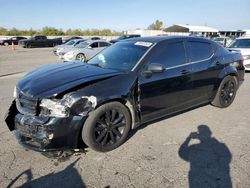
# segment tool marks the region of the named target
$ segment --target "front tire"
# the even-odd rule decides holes
[[[76,59],[77,60],[83,62],[87,61],[86,60],[86,56],[84,54],[80,53],[81,54],[77,54]]]
[[[131,118],[130,114],[128,110],[124,105],[119,102],[111,102],[103,105],[99,107],[95,110],[89,114],[89,116],[85,122],[83,127],[82,134],[82,138],[85,144],[94,150],[101,152],[105,152],[110,151],[118,147],[125,142],[131,127]]]
[[[4,46],[9,46],[9,43],[8,42],[4,42]]]
[[[215,107],[225,108],[229,106],[233,103],[234,99],[235,98],[238,87],[238,82],[236,77],[234,76],[226,76],[222,81],[220,85],[216,95],[213,101],[212,100],[212,105],[217,106]]]

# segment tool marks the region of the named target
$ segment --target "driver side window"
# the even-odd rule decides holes
[[[184,45],[185,44],[181,41],[182,42],[174,42],[172,43],[166,42],[159,45],[154,49],[153,54],[149,57],[148,62],[151,63],[157,63],[162,65],[166,68],[170,68],[172,67],[181,65],[187,63]]]
[[[92,48],[98,48],[98,42],[95,42],[90,45]]]

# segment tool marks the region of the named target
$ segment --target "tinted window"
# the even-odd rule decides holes
[[[199,61],[207,59],[213,54],[213,50],[211,44],[204,42],[188,42],[189,49],[189,53],[191,62]]]
[[[92,48],[98,48],[98,42],[95,42],[90,45]]]
[[[153,50],[153,54],[150,57],[148,61],[150,62],[148,63],[159,63],[163,65],[167,68],[169,68],[175,66],[181,65],[186,63],[185,49],[183,43],[184,42],[178,42],[176,43],[172,43],[164,44],[164,43],[160,45]]]
[[[109,43],[103,42],[99,42],[99,47],[105,47],[111,45]]]
[[[250,48],[250,39],[238,39],[234,41],[229,47],[230,48]]]

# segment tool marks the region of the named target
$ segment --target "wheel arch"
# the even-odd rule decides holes
[[[223,79],[227,76],[232,76],[236,77],[237,81],[237,85],[239,82],[239,75],[237,71],[236,67],[228,66],[229,67],[225,67],[220,73],[219,75],[220,83],[219,81],[218,86],[220,85]]]
[[[126,98],[119,97],[116,97],[112,98],[104,100],[101,101],[97,104],[95,109],[96,109],[101,106],[108,103],[113,102],[119,102],[125,106],[128,110],[130,114],[131,118],[131,129],[134,129],[138,123],[137,122],[138,114],[136,112],[136,108],[134,106],[132,101]]]

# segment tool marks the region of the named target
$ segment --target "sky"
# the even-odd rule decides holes
[[[84,29],[93,28],[100,29],[107,28],[118,31],[140,28],[142,29],[146,28],[157,19],[163,21],[165,28],[175,24],[205,25],[222,30],[237,29],[250,29],[250,0],[164,0],[0,0],[0,27],[11,28],[15,27],[19,29],[40,29],[45,26],[49,26],[64,29]]]

